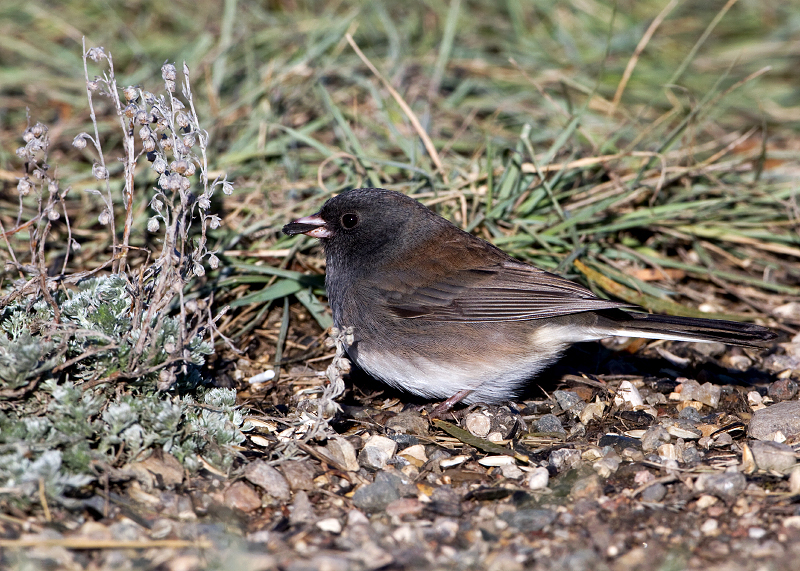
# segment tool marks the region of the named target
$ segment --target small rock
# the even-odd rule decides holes
[[[554,450],[550,455],[548,461],[550,465],[554,467],[557,472],[560,472],[571,469],[579,465],[581,461],[581,453],[577,450],[564,448],[562,449]]]
[[[664,427],[660,425],[656,425],[648,428],[642,437],[642,449],[646,452],[656,450],[661,444],[669,441],[671,437]]]
[[[772,311],[773,315],[784,319],[796,321],[800,320],[800,302],[792,301],[774,308]]]
[[[504,478],[509,479],[519,479],[523,477],[524,473],[516,464],[510,464],[499,467]]]
[[[242,481],[237,481],[230,485],[224,492],[224,501],[226,506],[245,512],[250,512],[260,508],[262,504],[260,495],[249,485]]]
[[[557,516],[555,511],[544,509],[521,509],[516,511],[504,512],[499,515],[500,518],[511,526],[523,532],[532,532],[539,531],[554,522]]]
[[[345,438],[341,437],[336,437],[329,440],[326,446],[320,450],[322,453],[334,460],[348,471],[355,472],[359,470],[359,466],[355,450],[353,444]]]
[[[251,462],[245,467],[244,476],[250,482],[261,487],[271,496],[281,501],[288,501],[291,497],[290,487],[284,476],[275,468],[264,461],[259,459]]]
[[[290,507],[290,513],[289,520],[292,525],[294,525],[311,521],[315,518],[315,515],[313,507],[306,492],[302,490],[295,493],[294,501],[292,503]]]
[[[717,520],[713,518],[709,518],[702,523],[700,527],[700,530],[703,535],[709,536],[713,536],[718,534],[718,530],[719,526]]]
[[[570,495],[575,499],[594,499],[600,496],[602,492],[602,484],[600,478],[596,475],[592,475],[577,480],[573,485],[570,491]]]
[[[550,414],[545,414],[533,423],[534,431],[538,433],[553,433],[566,434],[566,432],[557,416]]]
[[[642,491],[640,497],[643,502],[647,502],[656,503],[661,501],[666,496],[667,490],[666,486],[661,483],[656,483],[649,486]]]
[[[327,554],[317,554],[307,560],[303,559],[296,559],[288,563],[285,567],[281,567],[287,571],[348,571],[353,568],[352,561],[343,556],[338,556]],[[262,569],[268,568],[258,565],[257,568]],[[269,568],[274,568],[270,565]]]
[[[662,423],[668,434],[677,438],[681,438],[685,440],[692,439],[699,439],[702,435],[702,431],[697,428],[691,421],[679,418],[677,419],[665,419]]]
[[[768,395],[772,400],[777,402],[791,400],[798,394],[798,384],[790,379],[782,379],[775,382],[771,383],[768,389]]]
[[[397,454],[397,455],[404,458],[419,468],[426,463],[428,459],[425,448],[421,443],[407,447]]]
[[[695,482],[695,490],[717,496],[721,499],[728,501],[735,501],[744,490],[747,484],[745,475],[738,472],[725,472],[723,473],[705,473],[700,475]]]
[[[314,485],[313,480],[315,475],[315,471],[311,462],[307,460],[292,460],[281,463],[279,467],[287,481],[289,486],[293,490],[310,490],[314,489]]]
[[[461,500],[461,496],[448,485],[443,485],[434,489],[431,495],[431,501],[428,507],[434,512],[441,515],[451,517],[460,517],[462,513]]]
[[[787,444],[770,441],[756,441],[748,443],[755,462],[759,469],[769,472],[774,471],[783,474],[789,473],[796,464],[795,455],[793,448]]]
[[[342,526],[340,521],[336,518],[326,518],[316,522],[316,527],[323,531],[339,535],[342,531]]]
[[[776,354],[770,355],[764,359],[763,365],[769,372],[778,373],[788,370],[796,370],[800,369],[800,355],[798,355],[796,351],[792,351],[793,354]],[[790,345],[796,345],[794,342]]]
[[[365,443],[358,456],[358,460],[360,465],[369,470],[381,470],[386,467],[387,463],[397,451],[398,445],[395,441],[380,435],[372,435]]]
[[[587,424],[591,421],[597,419],[601,419],[606,407],[605,403],[599,400],[587,404],[579,415],[579,419],[583,424]]]
[[[422,513],[425,505],[416,498],[400,498],[391,502],[386,506],[385,511],[387,515],[400,517],[407,516],[417,516]]]
[[[686,406],[679,412],[678,418],[687,420],[693,423],[697,423],[701,422],[701,417],[699,411],[694,407],[690,406]]]
[[[790,493],[794,495],[800,494],[800,466],[795,466],[790,473],[789,482]]]
[[[532,490],[544,489],[548,487],[549,479],[549,471],[545,468],[540,466],[528,473],[524,483]]]
[[[393,501],[401,498],[404,485],[402,479],[398,476],[392,473],[381,471],[376,474],[374,482],[370,484],[359,487],[355,492],[352,498],[353,504],[358,508],[370,512],[382,511]]]
[[[682,460],[682,457],[680,453],[680,449],[673,444],[669,443],[660,445],[657,449],[658,456],[663,460],[671,460],[675,461]]]
[[[561,409],[566,412],[570,412],[574,415],[578,415],[582,411],[586,404],[580,397],[578,394],[572,391],[555,390],[553,395]]]
[[[780,432],[786,438],[793,438],[800,434],[800,401],[789,401],[778,403],[755,411],[748,427],[748,435],[758,440],[774,440],[776,433]]]
[[[183,482],[184,476],[184,470],[182,464],[171,454],[158,449],[147,458],[137,464],[144,468],[156,476],[157,483],[159,487],[170,489]]]
[[[421,436],[427,436],[429,429],[429,423],[423,418],[419,412],[411,410],[407,410],[399,413],[386,422],[386,428],[394,431],[400,433]]]
[[[632,408],[642,406],[644,402],[637,388],[629,381],[626,380],[621,382],[614,398],[614,403],[618,406],[628,403]]]
[[[480,438],[485,438],[491,430],[492,424],[491,418],[483,411],[473,411],[465,418],[465,427],[471,434]]]

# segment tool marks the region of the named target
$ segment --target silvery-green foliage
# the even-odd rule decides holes
[[[46,492],[53,500],[68,504],[70,491],[92,482],[106,469],[145,459],[156,447],[174,455],[191,471],[198,469],[200,456],[222,469],[229,468],[236,453],[234,446],[244,440],[243,430],[247,429],[240,410],[235,407],[235,391],[226,389],[198,390],[203,397],[203,406],[199,408],[191,397],[182,398],[155,392],[122,395],[107,402],[100,392],[86,391],[71,382],[61,384],[49,379],[41,385],[41,398],[47,402],[46,409],[33,416],[22,410],[0,411],[0,488],[11,490],[17,500],[24,502],[37,497],[41,481]]]

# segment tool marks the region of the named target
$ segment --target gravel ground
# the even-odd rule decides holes
[[[47,518],[11,515],[0,521],[0,567],[24,569],[279,569],[283,570],[462,569],[514,570],[519,569],[795,569],[800,550],[800,465],[796,464],[800,427],[800,402],[795,378],[800,372],[800,338],[762,353],[710,344],[655,343],[639,349],[637,343],[578,346],[535,385],[530,398],[498,407],[474,406],[458,410],[447,418],[430,420],[430,403],[412,403],[353,374],[353,388],[344,395],[342,409],[314,438],[303,438],[313,426],[314,387],[320,376],[307,368],[293,370],[276,384],[255,385],[244,393],[255,425],[236,471],[229,475],[205,471],[190,477],[170,455],[155,456],[131,468],[129,479],[111,485],[107,495],[86,498],[80,516],[63,517],[57,509]],[[590,364],[599,374],[581,374],[578,366]]]

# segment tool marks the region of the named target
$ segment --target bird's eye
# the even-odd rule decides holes
[[[358,215],[351,213],[347,213],[349,214],[344,214],[341,218],[341,222],[342,226],[346,229],[351,229],[357,225],[359,221]]]

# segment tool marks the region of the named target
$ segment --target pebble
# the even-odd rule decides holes
[[[245,467],[244,476],[250,482],[263,488],[267,494],[281,501],[287,501],[292,498],[289,484],[284,476],[275,468],[262,460],[258,459],[251,462]]]
[[[642,491],[640,497],[643,502],[654,503],[660,502],[667,495],[667,487],[661,483],[656,483],[649,486]]]
[[[491,418],[483,411],[474,411],[467,415],[465,422],[466,429],[473,435],[484,439],[490,433],[492,426]]]
[[[291,460],[280,463],[279,468],[283,474],[292,490],[310,490],[314,489],[314,485],[313,481],[315,473],[312,463],[306,460]]]
[[[554,522],[557,516],[556,512],[546,509],[520,509],[515,511],[502,513],[498,516],[511,526],[523,532],[532,532],[539,531]]]
[[[425,450],[425,447],[421,444],[415,444],[404,449],[396,455],[404,458],[416,466],[420,467],[425,464],[428,460]]]
[[[704,535],[709,536],[717,535],[719,526],[717,520],[713,518],[709,518],[702,523],[700,527],[700,530]]]
[[[306,492],[301,490],[295,494],[294,500],[289,508],[290,512],[289,520],[291,524],[297,524],[312,521],[315,517],[314,509]]]
[[[316,522],[316,527],[323,531],[339,535],[342,531],[342,525],[338,518],[326,518]]]
[[[800,494],[800,466],[795,466],[792,470],[790,474],[789,481],[789,485],[790,493],[794,495]]]
[[[499,467],[504,478],[509,479],[515,480],[520,479],[524,476],[524,472],[515,464],[511,465],[507,465]]]
[[[358,461],[361,466],[369,470],[375,471],[384,469],[388,462],[397,451],[398,443],[393,440],[381,435],[372,435],[365,443],[358,456]]]
[[[701,422],[701,416],[698,410],[694,407],[690,406],[686,406],[679,412],[678,419],[685,419],[694,423],[698,423]]]
[[[783,474],[788,474],[796,464],[795,455],[793,448],[787,444],[770,441],[756,441],[748,443],[755,462],[759,469],[767,472],[774,471]]]
[[[742,473],[731,471],[733,472],[713,473],[706,473],[700,474],[695,482],[695,490],[713,495],[727,501],[735,501],[744,490],[747,483],[746,478]]]
[[[230,485],[225,491],[223,495],[225,504],[227,506],[247,513],[260,508],[262,504],[260,495],[249,485],[242,481],[237,481]]]
[[[438,514],[450,517],[460,517],[462,513],[461,498],[460,494],[454,490],[448,485],[443,485],[436,488],[431,495],[431,501],[429,505],[429,509]]]
[[[534,469],[526,475],[525,483],[529,489],[533,490],[544,489],[548,487],[549,479],[549,471],[545,468],[540,466]]]
[[[558,417],[552,414],[545,414],[533,423],[534,431],[538,433],[554,433],[567,434],[561,423]]]
[[[685,440],[690,439],[699,439],[702,435],[702,431],[697,428],[692,421],[678,418],[679,419],[666,419],[661,423],[669,434],[677,438],[681,438]]]
[[[695,380],[691,379],[687,379],[681,385],[681,389],[678,400],[683,401],[698,401],[714,409],[719,405],[722,387],[718,385],[707,382],[701,385]]]
[[[748,435],[758,440],[775,440],[776,433],[780,432],[786,438],[793,438],[800,435],[800,401],[788,401],[774,404],[765,408],[760,409],[754,412],[748,428]]]
[[[614,398],[615,405],[620,406],[627,403],[633,408],[644,405],[644,402],[638,389],[629,381],[626,380],[621,382]]]
[[[798,385],[795,381],[788,379],[782,379],[770,384],[768,388],[768,395],[772,400],[777,402],[791,400],[798,394]]]
[[[423,512],[424,504],[416,498],[400,498],[391,502],[386,506],[385,511],[387,515],[401,517],[408,515],[409,516],[417,516]]]
[[[663,443],[668,442],[671,437],[664,427],[660,425],[655,425],[647,429],[641,439],[643,451],[647,452],[655,450]]]
[[[561,449],[555,450],[550,454],[548,461],[550,466],[552,466],[558,472],[560,472],[571,469],[579,465],[581,461],[581,454],[578,450],[572,449],[565,448]]]
[[[565,391],[557,390],[552,393],[562,410],[570,412],[575,415],[578,415],[587,404],[582,400],[578,394],[572,391]]]
[[[344,467],[347,471],[354,472],[359,470],[359,466],[354,446],[350,441],[342,437],[336,437],[328,440],[327,445],[322,449],[324,454],[328,456]]]
[[[784,354],[780,355],[774,354],[765,358],[763,364],[766,369],[774,373],[779,373],[788,370],[796,370],[800,369],[800,357],[797,355]]]
[[[368,512],[375,512],[385,510],[388,505],[401,497],[404,484],[401,478],[395,474],[384,471],[376,472],[374,483],[361,486],[354,493],[352,499],[354,506]]]
[[[602,485],[600,479],[597,475],[592,475],[576,480],[570,491],[570,495],[575,499],[594,499],[600,496],[602,491]]]
[[[408,410],[399,413],[386,422],[386,428],[394,431],[400,433],[419,436],[427,436],[429,429],[429,424],[418,411]]]

